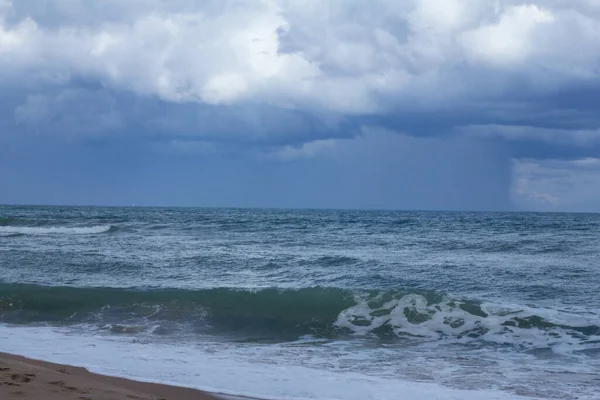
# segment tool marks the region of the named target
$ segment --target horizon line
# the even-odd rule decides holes
[[[519,213],[524,214],[528,213],[533,214],[600,214],[600,211],[551,211],[529,210],[494,210],[442,209],[376,208],[329,207],[293,207],[271,206],[225,206],[203,205],[194,206],[172,205],[118,205],[114,204],[110,205],[92,204],[59,204],[11,203],[0,203],[0,207],[40,207],[97,208],[151,208],[174,209],[198,209],[231,210],[240,210],[307,211],[346,211],[363,212],[367,211],[372,212],[427,212],[450,213]]]

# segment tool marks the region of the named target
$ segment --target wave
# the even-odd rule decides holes
[[[448,240],[436,242],[430,244],[434,250],[451,251],[469,251],[485,253],[511,253],[534,254],[565,253],[574,246],[566,241],[555,240],[551,241],[546,240],[542,241],[527,239],[519,240],[485,240],[481,241],[465,240]]]
[[[114,231],[118,228],[110,225],[101,225],[99,226],[76,227],[70,226],[33,227],[31,226],[0,226],[0,235],[6,236],[29,235],[55,235],[57,234],[72,235],[99,234]]]
[[[7,218],[0,218],[0,227],[10,225],[15,225],[19,224],[20,220],[17,218],[9,217],[5,217]]]
[[[504,305],[474,300],[457,300],[440,293],[413,293],[382,292],[358,296],[356,305],[342,311],[336,321],[335,325],[349,329],[355,334],[366,335],[375,334],[380,337],[401,337],[407,340],[428,341],[451,341],[462,344],[479,343],[490,343],[517,346],[523,348],[542,348],[563,349],[564,345],[573,346],[570,350],[600,349],[600,327],[597,316],[575,314],[551,309],[536,308],[520,305]]]
[[[0,217],[0,227],[11,227],[34,226],[43,226],[56,224],[56,221],[40,219],[28,219],[12,217]]]
[[[94,324],[115,333],[150,330],[158,334],[171,334],[184,327],[192,332],[270,340],[294,340],[307,335],[322,338],[370,337],[385,340],[429,342],[452,341],[463,344],[478,343],[490,343],[528,348],[553,348],[568,345],[574,350],[598,349],[600,345],[600,328],[596,314],[587,316],[555,310],[513,305],[501,305],[474,300],[456,300],[440,292],[407,290],[377,291],[355,291],[333,288],[276,289],[248,290],[221,288],[198,290],[170,289],[130,289],[55,287],[15,284],[0,284],[0,322],[16,324],[44,323],[55,324]]]

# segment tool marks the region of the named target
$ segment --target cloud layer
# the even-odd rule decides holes
[[[590,0],[518,2],[473,0],[414,0],[400,3],[389,0],[375,0],[367,6],[359,1],[238,0],[198,2],[180,0],[167,3],[160,1],[14,1],[2,0],[0,34],[2,79],[6,85],[16,77],[25,85],[64,84],[76,78],[95,80],[110,88],[155,96],[165,101],[230,104],[248,101],[272,102],[293,108],[317,108],[347,114],[365,114],[388,111],[392,108],[435,108],[449,99],[471,100],[511,94],[517,99],[524,93],[512,93],[517,85],[526,85],[533,93],[557,91],[578,84],[597,84],[600,55],[600,5]],[[489,77],[485,85],[476,85]]]
[[[401,2],[386,0],[361,1],[355,0],[214,0],[199,2],[191,0],[61,0],[0,0],[0,88],[6,96],[0,100],[1,136],[45,135],[68,140],[117,140],[162,153],[190,155],[241,154],[278,161],[326,157],[343,141],[364,137],[365,128],[399,132],[419,138],[453,137],[457,140],[486,141],[509,149],[506,164],[512,163],[515,176],[525,174],[533,160],[585,160],[600,154],[600,78],[600,2],[593,0],[412,0]],[[513,194],[529,193],[522,185],[513,185]]]

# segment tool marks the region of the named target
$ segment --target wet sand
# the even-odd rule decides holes
[[[91,373],[83,368],[69,366],[28,359],[20,356],[0,353],[0,399],[5,400],[17,399],[22,400],[218,400],[226,398],[213,395],[196,390],[157,384],[138,382],[126,379],[110,377]]]

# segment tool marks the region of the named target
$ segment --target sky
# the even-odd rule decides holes
[[[0,0],[0,203],[17,204],[150,205],[183,206],[554,211],[600,212],[600,0],[147,0]]]

